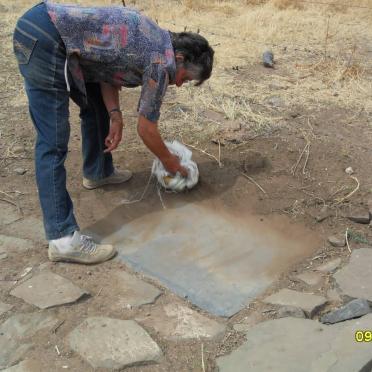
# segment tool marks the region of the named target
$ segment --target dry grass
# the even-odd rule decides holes
[[[316,0],[316,2],[328,2],[336,5],[329,6],[297,0],[234,0],[230,1],[214,0],[146,0],[142,1],[126,0],[127,6],[137,6],[153,19],[157,19],[161,27],[176,31],[197,30],[208,39],[215,49],[216,62],[213,77],[201,88],[187,87],[180,89],[172,89],[165,99],[162,124],[170,135],[189,133],[188,126],[193,125],[195,138],[202,135],[211,136],[219,129],[218,124],[206,123],[202,116],[204,110],[209,109],[222,113],[227,119],[238,120],[255,133],[265,132],[282,124],[281,119],[281,109],[274,110],[267,106],[267,100],[273,95],[279,95],[286,107],[299,106],[309,109],[318,109],[331,105],[350,108],[350,112],[361,111],[372,112],[372,81],[371,77],[372,23],[372,0],[355,0],[346,2],[342,0]],[[18,15],[29,6],[27,0],[12,2],[0,0],[9,11],[3,22],[7,31],[11,30]],[[273,51],[277,62],[277,74],[255,74],[261,61],[262,52],[269,48]],[[80,5],[122,5],[121,0],[73,0]],[[178,104],[188,108],[176,115],[167,108]],[[11,56],[11,45],[6,42],[5,54]],[[352,5],[370,7],[371,10],[348,7]],[[239,66],[239,71],[233,71],[231,66]],[[272,85],[283,87],[273,91]],[[59,0],[71,4],[72,0]]]

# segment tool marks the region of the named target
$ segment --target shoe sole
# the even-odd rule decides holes
[[[83,180],[83,187],[88,190],[92,190],[106,185],[114,185],[124,183],[128,181],[132,178],[132,174],[128,179],[119,181],[102,181],[102,183],[97,184],[93,186],[85,185]]]
[[[103,263],[113,258],[117,253],[117,251],[115,250],[105,259],[100,261],[94,262],[88,262],[84,260],[74,259],[75,258],[56,257],[51,257],[50,253],[48,251],[48,257],[51,262],[57,262],[76,263],[88,265],[91,265]]]

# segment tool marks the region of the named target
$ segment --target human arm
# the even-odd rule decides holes
[[[108,147],[103,151],[106,153],[110,152],[117,148],[122,138],[123,124],[123,120],[122,115],[120,111],[111,111],[115,109],[120,109],[119,96],[119,88],[103,82],[100,83],[102,96],[107,110],[110,116],[110,128],[109,133],[105,140],[105,145]]]
[[[139,115],[137,130],[139,135],[145,144],[149,149],[162,163],[168,172],[175,175],[178,171],[182,176],[187,177],[188,173],[186,169],[180,165],[180,161],[178,157],[170,153],[170,152],[164,143],[158,130],[157,122],[152,122],[142,115]]]

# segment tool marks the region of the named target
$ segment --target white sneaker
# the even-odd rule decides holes
[[[58,248],[56,243],[52,241],[49,242],[48,256],[50,260],[55,262],[59,261],[80,263],[87,264],[91,264],[100,263],[108,260],[116,254],[116,250],[112,245],[104,244],[96,244],[91,237],[81,234],[76,230],[71,238],[70,245],[62,249]]]
[[[90,190],[93,189],[100,187],[104,185],[113,184],[118,184],[123,183],[129,180],[132,176],[132,172],[128,170],[119,171],[114,169],[114,173],[110,176],[99,180],[90,180],[84,177],[83,180],[83,185],[85,188]]]

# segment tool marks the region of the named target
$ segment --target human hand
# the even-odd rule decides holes
[[[188,173],[187,169],[182,166],[181,167],[180,161],[178,157],[172,154],[169,158],[161,160],[166,170],[170,173],[174,175],[178,172],[184,177],[188,177]]]
[[[122,138],[123,125],[123,121],[120,114],[116,116],[112,115],[111,120],[109,133],[105,140],[105,144],[107,148],[104,150],[104,154],[112,151],[117,148]]]

